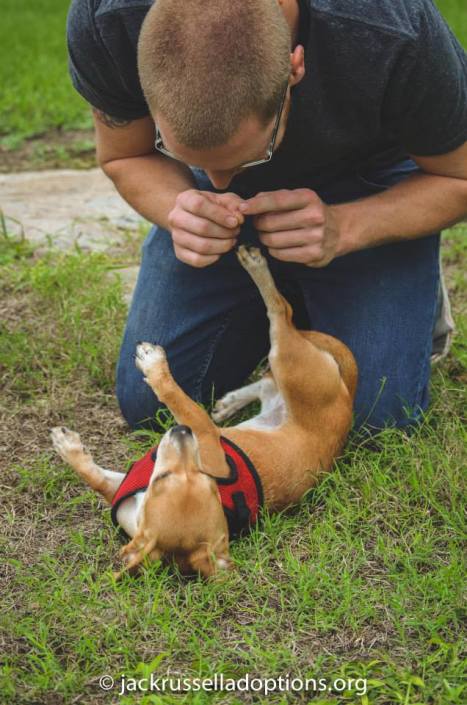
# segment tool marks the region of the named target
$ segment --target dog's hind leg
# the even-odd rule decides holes
[[[121,473],[116,472],[102,468],[95,463],[90,453],[84,447],[78,434],[64,427],[54,427],[51,432],[52,441],[55,449],[64,461],[68,463],[92,489],[100,493],[109,504],[110,504],[125,475]]]
[[[255,382],[230,392],[216,402],[211,416],[216,423],[224,421],[252,402],[257,400],[261,401],[262,406],[267,405],[271,397],[277,395],[277,388],[271,375],[267,374],[259,380]]]

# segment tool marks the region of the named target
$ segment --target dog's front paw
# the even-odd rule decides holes
[[[161,365],[166,364],[166,355],[164,349],[160,346],[145,342],[137,344],[136,353],[136,365],[147,378],[150,372],[156,369]]]
[[[69,462],[80,454],[86,454],[87,452],[82,443],[79,434],[65,427],[56,427],[51,430],[51,437],[54,448],[64,461]]]
[[[248,271],[266,266],[266,261],[259,248],[255,247],[248,247],[244,245],[240,245],[237,251],[237,256],[239,261],[246,270]]]

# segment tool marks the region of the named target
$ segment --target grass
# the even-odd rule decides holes
[[[65,36],[65,19],[69,4],[68,0],[37,0],[33,3],[19,3],[14,0],[2,0],[2,21],[0,25],[0,84],[2,88],[0,95],[0,136],[4,135],[3,144],[10,147],[18,146],[22,139],[57,127],[65,129],[90,127],[90,110],[72,87],[68,75]]]
[[[91,123],[89,108],[72,87],[68,75],[65,36],[65,19],[69,4],[68,0],[37,0],[33,3],[19,3],[14,0],[2,0],[2,21],[0,25],[0,84],[2,88],[0,95],[0,144],[5,148],[13,149],[21,145],[24,139],[58,127],[64,130],[89,128]],[[437,5],[450,23],[463,45],[467,47],[467,11],[464,0],[437,0]],[[64,157],[67,162],[69,156],[65,149]]]
[[[99,676],[146,678],[151,672],[196,677],[290,676],[316,678],[367,679],[367,691],[319,692],[312,703],[330,705],[460,705],[465,702],[463,647],[464,510],[465,426],[463,422],[467,360],[465,297],[466,225],[449,232],[446,256],[459,331],[450,356],[433,374],[433,404],[422,427],[409,438],[391,430],[380,436],[378,452],[354,441],[331,474],[291,512],[265,517],[249,537],[231,546],[236,570],[219,581],[184,580],[172,569],[149,565],[138,579],[113,580],[120,540],[110,521],[108,510],[50,450],[49,428],[62,422],[79,430],[101,464],[123,470],[154,438],[128,435],[115,404],[114,367],[126,313],[120,281],[112,275],[121,262],[106,254],[35,252],[28,241],[11,238],[0,226],[0,448],[2,468],[0,562],[0,704],[59,705],[111,703],[153,705],[176,703],[269,703],[285,705],[293,694],[211,693],[118,695],[118,684],[112,694],[99,688]],[[0,30],[0,140],[4,148],[16,148],[23,139],[56,128],[67,130],[89,127],[89,109],[72,89],[67,75],[64,24],[68,0],[42,0],[26,5],[4,0]],[[461,0],[437,2],[466,46],[467,12]],[[37,144],[33,150],[56,150],[50,159],[68,160],[68,147]],[[309,702],[310,694],[295,694],[294,701]],[[77,152],[89,150],[90,144],[78,142]]]
[[[435,0],[435,4],[439,9],[450,25],[456,34],[457,37],[464,47],[465,49],[467,46],[467,9],[466,11],[464,0]]]
[[[0,246],[2,317],[0,356],[4,394],[0,403],[0,447],[8,449],[2,485],[2,580],[0,620],[2,635],[1,702],[19,705],[87,703],[197,704],[310,702],[311,694],[251,693],[119,694],[119,684],[111,694],[99,689],[99,676],[146,678],[153,670],[158,676],[211,677],[216,673],[239,679],[244,676],[367,679],[367,691],[319,692],[312,703],[374,705],[459,705],[465,701],[462,652],[463,576],[465,429],[463,425],[466,339],[464,326],[450,356],[433,374],[433,403],[423,426],[409,438],[392,429],[379,437],[379,452],[354,441],[331,474],[295,509],[280,515],[267,516],[253,534],[231,546],[236,570],[218,581],[184,580],[171,567],[148,566],[139,578],[112,579],[121,542],[105,507],[51,451],[47,430],[60,422],[78,429],[102,465],[122,469],[154,439],[148,436],[129,437],[119,418],[113,393],[113,370],[125,314],[120,285],[112,274],[117,263],[108,256],[77,252],[65,255],[50,250],[38,257],[26,241],[15,241],[4,233]],[[463,311],[466,226],[459,226],[448,234],[446,257],[459,326],[466,325]]]

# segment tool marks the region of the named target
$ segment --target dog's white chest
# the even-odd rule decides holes
[[[134,495],[124,500],[118,508],[116,515],[118,523],[121,526],[128,536],[133,537],[136,533],[140,515],[145,497],[145,492],[139,492]]]

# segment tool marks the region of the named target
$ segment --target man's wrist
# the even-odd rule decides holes
[[[361,202],[351,202],[329,206],[332,216],[337,228],[338,236],[336,252],[336,257],[342,256],[369,246],[371,243],[367,242],[364,234],[364,230],[362,226],[362,214],[361,207],[356,208],[356,204]]]
[[[336,256],[340,256],[361,250],[386,244],[411,237],[417,237],[421,235],[405,234],[401,222],[401,213],[397,212],[398,203],[389,190],[381,194],[373,195],[350,202],[331,206],[334,218],[337,225],[339,236]]]

